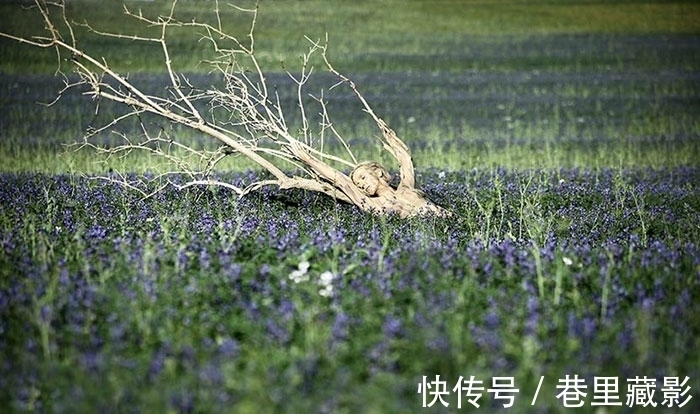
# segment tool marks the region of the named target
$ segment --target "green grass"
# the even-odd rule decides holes
[[[345,72],[402,68],[445,70],[442,66],[434,67],[436,55],[452,54],[464,48],[479,47],[484,41],[507,44],[516,39],[529,36],[584,33],[613,34],[696,34],[700,32],[700,4],[688,1],[666,2],[626,1],[595,2],[591,1],[546,1],[533,3],[526,1],[381,1],[325,1],[313,0],[301,2],[262,2],[257,31],[257,48],[261,62],[269,69],[279,69],[281,60],[289,67],[294,65],[307,45],[303,37],[323,38],[327,32],[330,37],[331,55],[337,67]],[[84,31],[78,30],[82,47],[98,56],[109,56],[111,67],[130,72],[162,72],[162,60],[150,58],[161,53],[156,45],[101,38],[82,38]],[[121,15],[121,2],[111,1],[95,7],[93,2],[69,2],[69,18],[79,22],[87,21],[100,30],[156,36],[158,31]],[[52,51],[29,49],[4,39],[0,43],[1,55],[0,72],[21,73],[31,72],[50,73],[55,69],[56,59]],[[188,30],[173,29],[169,39],[175,67],[180,71],[207,71],[207,67],[199,63],[210,56],[210,49]],[[16,4],[1,4],[0,11],[5,18],[2,31],[24,35],[37,35],[44,26],[33,10],[24,10]],[[214,23],[211,2],[181,2],[175,14],[183,20],[193,19]],[[224,27],[244,39],[249,26],[249,17],[222,4],[222,20]],[[160,0],[152,3],[125,2],[134,9],[141,8],[146,16],[155,16],[168,12],[168,2]],[[384,58],[366,59],[378,53],[383,54]],[[458,65],[442,63],[449,69],[455,69]],[[116,57],[111,52],[116,48],[119,52]]]
[[[399,133],[404,132],[409,144],[415,143],[412,153],[415,164],[419,170],[434,168],[457,170],[477,168],[491,168],[501,166],[517,169],[544,168],[548,169],[565,168],[601,168],[618,167],[622,168],[639,167],[663,168],[678,166],[697,165],[700,154],[699,146],[693,140],[670,142],[663,139],[649,139],[637,140],[631,138],[615,141],[590,141],[583,140],[571,143],[532,139],[524,142],[509,142],[508,138],[491,141],[482,139],[477,142],[441,142],[445,134],[435,129],[424,134],[414,130],[403,131],[399,128]],[[176,166],[142,152],[136,152],[124,157],[109,157],[97,154],[91,149],[75,150],[67,147],[42,145],[27,147],[20,144],[4,142],[0,146],[0,153],[5,154],[2,170],[15,172],[32,171],[55,174],[65,173],[86,174],[101,174],[111,170],[138,172],[176,170]],[[220,163],[217,169],[223,171],[238,171],[260,168],[255,164],[245,159],[232,157]],[[353,153],[359,159],[376,159],[379,149],[372,145],[358,147]],[[382,155],[381,160],[392,168],[396,167],[393,160],[387,155]],[[194,161],[191,166],[196,169],[205,167]],[[416,135],[420,135],[421,141],[417,141]]]
[[[327,2],[263,2],[258,23],[256,51],[277,85],[282,60],[291,71],[305,47],[303,35],[320,36],[329,31],[333,61],[339,69],[353,77],[378,113],[409,143],[418,166],[455,169],[500,166],[519,168],[653,166],[693,165],[698,158],[698,86],[692,75],[700,69],[696,44],[699,5],[693,2],[529,2],[509,1],[487,2]],[[5,154],[4,171],[84,172],[94,173],[116,168],[145,172],[152,161],[139,155],[104,165],[91,152],[65,153],[59,145],[77,141],[88,126],[110,120],[121,112],[101,102],[99,116],[95,118],[93,104],[74,92],[48,108],[35,103],[50,102],[61,85],[50,78],[56,62],[54,52],[26,47],[4,39],[0,43],[4,58],[0,64],[3,73],[0,95],[0,153]],[[81,47],[107,59],[117,69],[141,74],[139,85],[157,92],[165,83],[160,51],[153,45],[95,37],[77,29]],[[117,1],[98,6],[70,2],[68,9],[71,19],[88,21],[102,30],[153,35],[153,30],[123,16]],[[329,109],[345,138],[355,143],[358,158],[377,158],[377,146],[367,139],[376,133],[358,107],[344,104],[342,99]],[[198,63],[211,52],[194,33],[174,28],[171,43],[176,69],[191,74],[207,70]],[[4,3],[0,9],[8,18],[3,31],[28,35],[41,30],[35,11]],[[177,16],[212,21],[211,5],[182,1]],[[233,32],[246,37],[247,15],[225,8],[223,22]],[[167,2],[130,2],[150,16],[165,12]],[[224,169],[248,168],[252,164],[235,160],[221,164]],[[292,95],[283,101],[288,113],[296,111]],[[309,93],[330,87],[332,82],[312,84]],[[184,139],[201,138],[186,131],[177,132]],[[137,133],[132,123],[122,129],[129,134]],[[199,79],[205,87],[212,78]],[[29,73],[44,74],[34,77],[22,77]]]

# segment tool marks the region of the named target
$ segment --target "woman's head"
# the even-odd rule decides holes
[[[385,167],[378,163],[373,161],[359,163],[352,172],[350,177],[354,184],[368,195],[372,196],[376,195],[380,186],[388,186],[391,179],[391,175]]]

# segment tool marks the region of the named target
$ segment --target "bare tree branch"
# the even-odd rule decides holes
[[[178,1],[173,0],[166,15],[153,18],[124,6],[125,15],[159,31],[154,37],[131,34],[121,34],[102,31],[85,22],[76,24],[67,18],[65,1],[49,2],[35,0],[35,6],[44,20],[46,32],[43,36],[22,37],[6,33],[0,35],[30,46],[55,49],[58,57],[57,75],[64,77],[64,87],[58,92],[57,101],[70,89],[84,89],[83,94],[96,102],[96,115],[103,100],[123,105],[127,112],[100,125],[90,126],[78,148],[89,148],[110,157],[119,157],[142,150],[177,170],[158,171],[158,164],[154,161],[155,175],[134,176],[119,172],[99,178],[118,182],[148,198],[170,185],[182,189],[197,185],[225,187],[243,196],[264,186],[275,185],[282,189],[298,188],[321,193],[379,214],[395,213],[405,217],[428,214],[445,215],[449,213],[431,202],[416,187],[414,167],[408,147],[374,111],[353,82],[334,68],[328,58],[328,35],[323,41],[307,38],[310,46],[302,56],[300,73],[286,72],[296,88],[296,104],[301,126],[298,132],[290,132],[278,92],[271,93],[255,52],[255,33],[259,10],[258,3],[252,10],[229,4],[237,11],[252,16],[246,42],[223,30],[218,0],[214,2],[215,23],[179,20],[175,17]],[[383,146],[398,162],[401,179],[398,188],[390,187],[389,173],[378,163],[359,163],[350,147],[331,121],[323,91],[316,95],[307,92],[306,87],[315,70],[311,58],[319,53],[327,70],[340,80],[328,90],[346,84],[362,105],[363,109],[377,125]],[[154,43],[161,47],[163,69],[169,79],[161,94],[146,93],[127,77],[113,69],[105,58],[97,58],[78,46],[74,26],[80,26],[93,35],[132,42]],[[190,29],[213,48],[214,57],[205,63],[211,65],[213,74],[223,82],[223,88],[198,88],[174,69],[167,35],[174,28]],[[269,173],[273,178],[245,184],[241,187],[212,179],[212,172],[221,161],[234,154],[245,157]],[[215,149],[199,148],[160,128],[155,134],[145,126],[141,116],[152,114],[175,125],[188,128],[221,144]],[[108,147],[93,142],[92,137],[111,131],[118,136],[122,144]],[[114,128],[130,119],[136,119],[141,128],[140,134],[135,137]],[[311,127],[307,97],[319,106],[317,129]],[[328,141],[339,142],[345,153],[344,157],[325,152]],[[77,81],[63,73],[62,62],[70,62]],[[349,176],[333,165],[353,169]],[[295,168],[297,172],[287,173],[283,168]],[[209,109],[202,113],[203,104]]]

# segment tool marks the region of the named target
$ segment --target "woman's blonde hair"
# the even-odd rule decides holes
[[[380,163],[373,161],[367,161],[358,164],[353,170],[350,177],[353,182],[356,182],[354,176],[357,171],[361,168],[365,168],[377,173],[377,176],[382,178],[388,185],[392,177],[388,170],[382,165]]]

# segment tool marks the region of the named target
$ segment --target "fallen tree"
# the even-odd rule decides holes
[[[42,16],[46,31],[45,35],[26,37],[5,33],[0,35],[30,46],[55,49],[58,56],[57,74],[63,77],[64,87],[59,91],[56,101],[70,89],[83,88],[86,95],[98,103],[105,100],[123,105],[127,110],[124,114],[88,130],[79,148],[87,147],[114,156],[139,150],[164,158],[179,169],[159,173],[155,178],[135,177],[116,172],[109,178],[149,196],[169,185],[181,188],[197,185],[213,185],[226,187],[243,196],[264,186],[275,185],[282,189],[298,188],[318,192],[377,214],[397,214],[403,217],[422,215],[447,216],[449,212],[431,202],[416,186],[415,171],[408,147],[374,111],[353,82],[334,68],[327,56],[328,41],[315,41],[309,38],[309,49],[303,54],[300,74],[287,73],[297,89],[297,107],[302,125],[296,133],[290,132],[278,94],[270,89],[256,55],[254,34],[259,11],[257,3],[251,10],[232,5],[238,12],[250,14],[250,29],[244,41],[225,31],[221,24],[218,1],[215,2],[216,23],[178,20],[175,15],[178,0],[173,0],[168,15],[151,18],[124,6],[124,14],[158,30],[158,36],[127,35],[102,31],[86,23],[76,23],[67,18],[65,1],[51,2],[35,0],[35,8]],[[358,162],[350,147],[331,122],[323,95],[313,98],[320,108],[316,133],[321,139],[314,137],[307,112],[305,87],[313,71],[310,58],[319,54],[325,68],[338,79],[330,88],[347,87],[359,101],[364,111],[378,127],[381,144],[398,162],[401,182],[395,187],[391,186],[391,176],[385,167],[375,162]],[[159,45],[168,82],[159,94],[146,93],[126,76],[114,70],[106,59],[94,56],[79,47],[74,29],[79,26],[94,35],[133,42],[145,42]],[[173,68],[167,33],[174,28],[190,28],[213,47],[215,57],[207,62],[225,86],[198,88]],[[243,156],[267,171],[272,177],[239,186],[213,179],[212,173],[219,162],[232,155]],[[159,132],[153,133],[140,121],[143,114],[152,114],[218,141],[216,149],[201,148]],[[121,144],[109,147],[97,144],[91,138],[113,129],[115,125],[134,118],[140,123],[141,131],[137,138],[120,132]],[[345,152],[342,156],[329,153],[316,143],[335,140]],[[191,168],[191,158],[200,160],[204,168]],[[186,181],[169,179],[174,175],[186,176]],[[72,68],[70,77],[64,70],[66,63]],[[144,182],[158,182],[154,190]],[[294,169],[293,173],[285,172],[284,167]],[[202,102],[210,110],[202,112]]]

